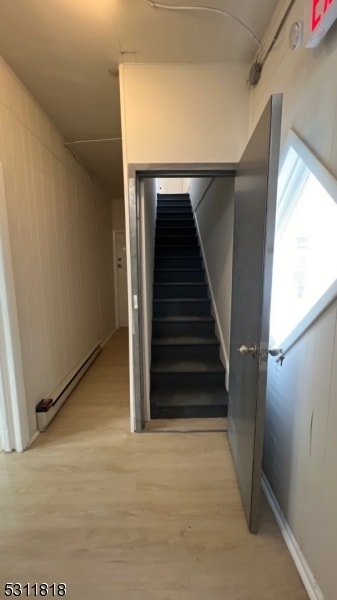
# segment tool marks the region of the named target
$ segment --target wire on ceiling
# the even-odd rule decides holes
[[[221,15],[225,17],[230,19],[243,27],[259,48],[261,48],[262,43],[252,30],[240,19],[227,11],[217,8],[209,6],[199,6],[195,5],[191,6],[176,6],[159,3],[155,2],[151,0],[145,0],[146,3],[153,8],[157,8],[162,9],[178,11],[204,11],[213,12]]]
[[[259,59],[257,54],[255,61],[251,67],[247,83],[251,86],[256,86],[259,81],[261,77],[262,70],[266,62],[266,61],[275,45],[294,5],[297,0],[290,0],[288,5],[273,37],[270,44],[263,57]]]
[[[77,140],[66,142],[64,144],[65,146],[69,146],[75,144],[89,143],[104,142],[117,141],[123,139],[120,137],[116,137],[112,138],[107,138],[95,139]]]
[[[290,0],[290,2],[284,14],[274,35],[270,45],[266,52],[261,61],[261,66],[265,66],[264,65],[270,53],[279,37],[280,34],[294,5],[296,1],[297,0]]]

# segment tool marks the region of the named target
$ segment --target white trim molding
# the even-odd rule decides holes
[[[310,599],[311,600],[324,600],[323,594],[319,587],[317,582],[302,552],[290,527],[286,520],[281,508],[273,492],[266,475],[263,472],[262,479],[262,487],[267,500],[279,527],[284,540],[291,555],[301,579]]]
[[[29,445],[30,440],[27,408],[21,350],[21,345],[14,279],[12,261],[3,169],[0,162],[0,292],[1,296],[0,300],[0,433],[2,450],[9,452],[13,450],[21,452]]]

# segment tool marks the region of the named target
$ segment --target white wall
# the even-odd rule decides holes
[[[336,177],[337,173],[337,79],[335,75],[337,59],[337,46],[336,25],[331,29],[326,38],[317,49],[310,49],[302,47],[294,51],[289,50],[288,38],[290,25],[297,20],[303,20],[305,0],[297,0],[280,37],[263,69],[260,82],[251,92],[251,118],[250,122],[251,130],[256,123],[271,93],[283,92],[284,96],[282,136],[284,142],[288,130],[292,127],[319,159]],[[281,1],[280,6],[289,2]]]
[[[184,178],[158,178],[158,193],[163,194],[177,194],[186,193],[187,190]]]
[[[335,459],[337,452],[336,420],[337,416],[336,302],[317,321],[288,353],[282,367],[270,359],[268,375],[267,408],[267,420],[264,467],[276,498],[303,554],[326,600],[334,600],[336,596],[337,580],[334,557],[336,553],[337,525],[336,513],[337,499],[337,480],[335,474]],[[335,75],[337,62],[337,46],[336,25],[317,49],[299,49],[291,52],[288,47],[289,26],[295,21],[304,19],[304,0],[298,0],[288,19],[287,23],[263,70],[261,81],[251,93],[251,129],[256,122],[270,94],[276,92],[284,92],[282,136],[283,142],[292,127],[327,168],[337,177],[337,79]]]
[[[229,371],[230,333],[231,310],[232,266],[233,234],[234,204],[234,180],[230,178],[219,178],[211,178],[190,179],[189,186],[193,208],[196,218],[208,280],[211,292],[217,325],[217,334],[221,343],[221,357],[225,365],[227,380]]]
[[[120,66],[120,74],[124,155],[124,163],[165,163],[234,162],[240,158],[247,139],[248,115],[247,65],[142,65],[126,64]]]
[[[0,65],[0,161],[3,165],[14,276],[17,304],[30,435],[36,432],[35,406],[43,398],[48,398],[67,378],[68,374],[89,354],[100,341],[101,332],[99,298],[99,278],[95,197],[91,178],[64,147],[62,138],[46,115],[2,59]],[[105,335],[110,325],[105,322]]]
[[[125,213],[124,198],[119,199],[112,199],[112,226],[113,230],[120,231],[125,231]]]
[[[128,196],[129,190],[129,165],[133,164],[226,163],[238,162],[246,143],[248,134],[248,92],[246,82],[248,65],[157,65],[125,64],[120,66],[120,81],[126,224],[128,268],[129,312],[132,312],[131,295],[130,244]],[[129,337],[130,369],[131,428],[134,429],[133,351],[133,335],[130,327]]]
[[[96,185],[95,190],[95,194],[97,218],[97,234],[98,250],[99,278],[101,326],[100,339],[102,343],[106,342],[116,327],[115,304],[114,267],[113,233],[111,225],[112,219],[112,202]]]
[[[154,272],[155,229],[156,225],[157,184],[157,179],[145,179],[143,183],[143,188],[141,196],[141,218],[142,240],[142,296],[143,304],[144,360],[144,371],[145,395],[144,400],[145,416],[145,420],[150,420],[150,377],[151,355],[152,325],[153,276]]]
[[[268,395],[266,419],[266,433],[264,459],[264,470],[278,502],[302,552],[326,600],[332,600],[336,597],[337,579],[335,564],[337,529],[336,509],[337,503],[336,465],[337,446],[336,437],[337,415],[337,302],[333,303],[308,331],[288,352],[282,366],[270,359],[268,369]]]

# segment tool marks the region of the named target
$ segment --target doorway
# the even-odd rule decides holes
[[[225,418],[227,413],[228,395],[225,387],[226,371],[228,367],[229,332],[229,306],[231,271],[223,273],[223,262],[231,264],[234,181],[232,177],[223,177],[169,179],[157,179],[156,209],[154,254],[142,262],[153,272],[152,299],[151,306],[152,332],[150,380],[150,397],[151,419],[198,418]],[[146,204],[152,199],[147,194]]]
[[[144,230],[144,221],[153,221],[148,230],[154,235],[153,216],[144,217],[145,189],[148,188],[150,194],[155,197],[158,190],[154,191],[154,182],[159,179],[182,180],[190,183],[194,206],[194,212],[202,214],[207,228],[210,224],[204,214],[205,198],[209,190],[216,187],[218,181],[233,181],[235,164],[215,165],[195,165],[181,165],[177,168],[164,169],[162,165],[153,165],[150,170],[144,170],[141,165],[131,169],[129,181],[129,246],[131,257],[130,264],[132,308],[132,349],[133,355],[130,359],[130,366],[134,385],[133,389],[134,399],[134,412],[131,417],[134,430],[138,432],[142,432],[145,422],[149,417],[149,392],[148,375],[150,360],[148,356],[150,339],[149,330],[150,313],[152,309],[151,281],[142,254],[142,244],[143,240],[149,241],[150,237]],[[210,253],[215,250],[209,245],[204,250]],[[144,314],[148,315],[145,320],[148,326],[144,325]]]

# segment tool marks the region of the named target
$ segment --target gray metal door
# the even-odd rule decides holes
[[[271,97],[241,159],[236,175],[235,192],[233,267],[229,392],[229,413],[228,424],[230,444],[244,509],[250,531],[257,533],[259,521],[266,385],[272,268],[281,120],[282,94]]]

